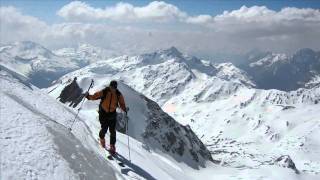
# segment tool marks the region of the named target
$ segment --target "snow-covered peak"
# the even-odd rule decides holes
[[[22,58],[26,60],[31,60],[40,56],[44,57],[45,58],[52,58],[56,55],[49,50],[37,43],[29,41],[18,41],[20,42],[16,42],[9,44],[5,45],[1,47],[0,51],[1,55],[3,53],[9,56],[9,55],[12,56]]]
[[[183,54],[175,47],[173,46],[167,49],[161,50],[158,52],[161,54],[166,54],[168,56],[175,57],[179,57]]]
[[[214,66],[218,69],[217,70],[216,76],[222,79],[233,82],[237,82],[248,86],[250,87],[254,87],[255,85],[255,84],[247,74],[246,72],[238,68],[231,63],[220,63],[222,64],[217,64]]]
[[[72,47],[59,49],[55,50],[54,52],[59,55],[64,56],[75,56],[73,55],[77,54],[81,56],[85,56],[84,57],[89,55],[92,56],[100,56],[102,53],[103,49],[98,47],[93,46],[89,44],[79,44],[77,47],[73,48]]]
[[[145,65],[149,65],[162,63],[170,60],[172,61],[179,62],[183,61],[182,54],[174,47],[170,47],[172,48],[161,50],[159,50],[151,53],[147,53],[137,56],[137,60],[138,58],[140,62],[141,63]]]
[[[305,84],[305,87],[308,88],[313,88],[317,86],[320,86],[320,74],[315,76],[310,80],[310,81]]]
[[[177,48],[173,47],[171,47],[171,48],[163,50],[161,50],[151,53],[144,54],[136,57],[136,59],[139,61],[135,61],[140,65],[138,66],[145,65],[152,65],[164,63],[177,63],[183,66],[191,72],[193,70],[206,74],[210,76],[214,76],[216,72],[216,68],[210,63],[206,61],[202,60],[199,59],[193,56],[189,56],[185,54],[182,54]]]
[[[257,61],[249,64],[250,67],[261,66],[271,66],[275,63],[280,62],[280,63],[284,63],[289,60],[289,58],[286,54],[274,53],[270,53],[268,54],[264,57]]]
[[[82,66],[88,65],[88,64],[99,61],[104,60],[108,58],[113,57],[117,55],[114,51],[107,49],[105,49],[88,44],[82,43],[84,44],[79,44],[78,46],[74,47],[65,48],[54,50],[54,53],[60,56],[70,58],[77,62]]]
[[[269,53],[258,55],[257,58],[249,59],[247,64],[242,65],[242,68],[246,70],[256,83],[258,88],[267,89],[275,89],[288,91],[297,90],[298,88],[302,88],[306,86],[305,84],[311,80],[316,76],[320,74],[320,52],[317,52],[311,49],[306,48],[298,51],[291,56],[285,54],[273,53]]]
[[[36,43],[29,41],[24,41],[20,42],[17,42],[4,45],[0,48],[0,64],[10,69],[14,69],[21,74],[29,78],[33,84],[39,87],[47,87],[52,81],[57,79],[62,75],[75,69],[79,68],[78,64],[70,60],[70,59],[59,56],[53,53],[49,50],[42,46]]]

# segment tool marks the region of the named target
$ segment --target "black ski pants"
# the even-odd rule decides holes
[[[116,127],[117,113],[115,112],[105,112],[104,110],[100,109],[99,112],[99,120],[101,125],[101,129],[99,133],[99,137],[102,139],[104,139],[106,133],[107,133],[109,127],[110,137],[110,144],[113,145],[116,143]]]

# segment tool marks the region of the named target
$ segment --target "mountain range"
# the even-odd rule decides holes
[[[309,82],[317,80],[319,78],[320,70],[320,51],[315,51],[311,49],[306,48],[298,51],[294,54],[290,56],[284,54],[268,52],[252,53],[247,54],[247,61],[239,66],[241,68],[245,70],[253,79],[259,88],[264,89],[276,89],[286,91],[290,91],[306,87]]]
[[[111,79],[117,79],[132,111],[128,114],[131,120],[129,124],[132,129],[128,134],[134,140],[142,144],[144,151],[160,153],[162,157],[168,157],[177,169],[182,168],[175,162],[180,162],[193,169],[198,169],[196,176],[191,176],[193,180],[201,177],[205,178],[214,171],[218,173],[215,177],[219,179],[227,179],[232,177],[250,179],[270,179],[282,177],[292,179],[300,178],[305,179],[319,178],[320,160],[320,143],[317,138],[320,134],[319,109],[320,94],[319,71],[319,53],[309,49],[302,49],[292,56],[283,54],[267,53],[256,53],[249,56],[247,62],[237,67],[231,63],[221,63],[217,64],[181,53],[174,46],[168,49],[135,56],[106,57],[99,60],[101,56],[89,53],[84,56],[72,52],[67,57],[66,53],[55,53],[54,55],[67,61],[74,62],[82,62],[71,68],[71,64],[65,63],[64,67],[68,69],[69,73],[65,74],[43,91],[63,102],[70,110],[78,108],[74,101],[67,101],[60,95],[74,82],[78,88],[76,92],[83,92],[88,86],[90,80],[94,79],[96,83],[91,93],[106,86]],[[12,57],[18,56],[1,46],[1,69],[24,78],[20,80],[26,84],[36,81],[33,76],[20,71],[21,62]],[[86,102],[81,115],[89,128],[97,130],[98,126],[94,121],[98,115],[95,110],[97,103]],[[178,171],[170,171],[170,177],[174,179],[183,177]],[[86,58],[97,57],[91,61],[81,61]],[[119,130],[123,129],[123,122],[120,121]],[[155,166],[154,174],[160,173]],[[279,82],[281,76],[285,82]],[[219,163],[218,169],[214,163]],[[11,69],[18,69],[14,73]],[[29,62],[35,63],[29,58]]]

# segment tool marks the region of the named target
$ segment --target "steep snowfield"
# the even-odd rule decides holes
[[[74,113],[61,105],[32,85],[27,86],[19,82],[11,72],[0,70],[1,90],[1,122],[1,179],[87,179],[90,177],[94,179],[116,179],[116,174],[111,165],[105,162],[101,155],[103,153],[97,148],[93,148],[96,143],[94,138],[90,136],[90,131],[82,123],[81,131],[71,134],[65,126],[69,120],[74,117]]]

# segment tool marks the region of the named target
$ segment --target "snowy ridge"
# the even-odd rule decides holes
[[[271,66],[275,63],[279,62],[282,63],[286,63],[286,61],[288,61],[290,57],[289,57],[285,54],[279,54],[273,53],[269,53],[268,55],[257,61],[249,64],[250,67],[261,66]]]
[[[312,88],[316,86],[319,86],[320,84],[320,75],[313,77],[310,81],[305,84],[305,87],[308,88]]]
[[[233,86],[235,90],[239,86],[246,86],[251,87],[255,85],[246,74],[231,64],[223,64],[216,67],[210,63],[191,57],[181,54],[176,48],[172,47],[172,48],[138,56],[121,56],[116,58],[112,58],[94,63],[75,72],[79,74],[94,73],[103,76],[111,76],[116,79],[120,79],[124,82],[153,100],[154,100],[161,105],[170,98],[185,91],[187,87],[194,88],[188,85],[197,84],[210,88],[213,85],[206,82],[221,81],[221,86]],[[221,91],[228,90],[221,87]]]
[[[216,76],[222,79],[229,81],[234,81],[239,83],[244,84],[250,87],[255,87],[255,84],[246,72],[241,70],[233,65],[232,63],[220,63],[215,66],[218,70]]]
[[[45,87],[49,85],[52,81],[58,78],[62,75],[66,73],[79,68],[79,67],[76,63],[56,55],[49,50],[40,45],[33,42],[27,41],[23,41],[21,42],[17,42],[10,44],[5,45],[0,48],[0,62],[2,65],[15,70],[20,73],[29,78],[32,83],[39,87]]]
[[[49,50],[40,45],[33,42],[27,41],[23,41],[21,42],[16,42],[2,47],[0,52],[1,62],[9,64],[13,66],[15,65],[19,67],[25,65],[27,69],[21,69],[21,73],[22,72],[27,74],[32,72],[29,71],[37,71],[46,69],[48,71],[53,71],[66,68],[76,68],[75,64],[64,60],[64,59],[54,54]]]
[[[155,151],[161,151],[171,156],[178,161],[185,163],[194,168],[198,168],[198,166],[205,166],[205,162],[212,159],[209,152],[198,138],[194,134],[190,129],[182,126],[172,118],[162,111],[160,107],[154,102],[145,97],[141,94],[137,93],[132,89],[123,84],[119,84],[119,89],[123,94],[127,102],[127,106],[130,107],[129,119],[130,123],[129,126],[130,128],[129,135],[139,141],[144,143],[144,146]],[[57,84],[49,90],[52,95],[61,99],[59,100],[65,102],[65,101],[59,92],[63,91],[71,92],[78,91],[74,86],[67,86],[72,82],[65,77],[62,79],[62,84]],[[111,80],[107,78],[98,78],[92,74],[91,76],[95,81],[97,85],[93,88],[92,92],[103,89],[102,88]],[[90,117],[97,117],[96,110],[100,101],[96,101],[94,102],[87,102],[88,106],[85,110],[88,111]],[[89,77],[78,75],[76,80],[71,83],[77,82],[82,89]],[[122,121],[121,115],[119,113],[119,125],[118,130],[125,129],[125,127],[121,127]],[[74,97],[74,101],[70,99],[71,104],[74,104],[78,98]],[[63,96],[69,96],[73,94],[65,95]],[[68,76],[73,80],[73,77]]]

